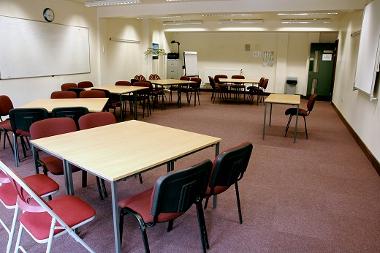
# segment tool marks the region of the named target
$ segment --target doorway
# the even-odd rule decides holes
[[[307,92],[307,97],[315,93],[318,95],[318,100],[332,101],[332,97],[334,82],[336,61],[337,55],[337,48],[338,42],[334,43],[311,43],[309,61],[308,81]]]

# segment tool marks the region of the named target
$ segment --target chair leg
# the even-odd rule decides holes
[[[143,179],[142,178],[141,173],[139,173],[139,177],[140,183],[141,185],[143,183]]]
[[[18,252],[19,252],[20,245],[22,233],[23,227],[24,226],[20,225],[19,228],[18,234],[14,250],[15,253]]]
[[[119,221],[119,226],[120,242],[121,246],[122,244],[123,237],[123,233],[124,217],[125,215],[123,214],[123,210],[120,210]]]
[[[173,226],[174,220],[169,220],[167,230],[167,232],[170,232],[172,230]]]
[[[109,197],[108,196],[107,190],[105,184],[105,180],[103,179],[101,179],[101,184],[105,198]]]
[[[19,165],[19,158],[18,149],[17,136],[14,132],[13,134],[13,140],[14,152],[15,166],[18,167]]]
[[[307,117],[303,116],[305,128],[306,139],[308,139],[308,134],[306,120],[306,118]]]
[[[292,115],[290,115],[288,121],[285,131],[285,135],[284,135],[286,138],[287,134],[291,120],[292,120]]]
[[[87,171],[83,170],[82,171],[82,188],[87,187]]]
[[[205,253],[206,251],[209,247],[207,232],[205,224],[204,213],[203,211],[201,202],[199,202],[196,204],[197,208],[197,216],[199,225],[201,240],[203,251]]]
[[[99,194],[101,200],[104,200],[102,186],[101,188],[100,179],[99,177],[96,177],[96,181]]]
[[[238,187],[238,183],[237,182],[235,183],[235,187],[237,202],[238,211],[239,217],[239,221],[241,225],[243,221],[242,220],[241,206],[240,201],[239,191]]]
[[[204,209],[207,209],[209,198],[210,197],[206,197],[205,200]]]
[[[150,253],[149,244],[147,235],[146,231],[146,227],[143,223],[143,222],[139,220],[140,228],[141,233],[144,245],[145,251],[146,253]]]

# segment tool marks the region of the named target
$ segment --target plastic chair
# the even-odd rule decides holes
[[[74,229],[78,228],[94,219],[96,212],[91,206],[78,197],[65,195],[57,197],[50,201],[45,201],[28,186],[28,184],[2,163],[0,162],[1,169],[6,172],[11,179],[17,193],[17,205],[22,211],[19,218],[20,225],[15,247],[15,252],[21,251],[26,252],[24,248],[20,244],[23,230],[26,230],[33,240],[39,243],[47,243],[47,247],[46,252],[50,253],[53,239],[67,233],[72,237],[90,252],[94,252],[76,233]]]
[[[19,159],[18,142],[17,140],[20,136],[24,157],[26,157],[26,141],[27,143],[30,136],[29,129],[32,124],[33,123],[40,120],[48,118],[48,111],[43,108],[16,108],[9,111],[9,116],[13,134],[14,153],[15,164],[17,168],[19,164]],[[25,142],[24,137],[26,140]]]
[[[12,129],[9,118],[8,117],[5,121],[1,118],[9,115],[9,111],[13,109],[13,104],[9,97],[5,95],[1,95],[0,98],[0,141],[1,139],[1,132],[3,132],[3,147],[5,150],[5,140],[7,139],[10,146],[12,150],[12,154],[14,152],[12,143],[11,142],[8,133],[12,131]]]
[[[77,84],[75,83],[65,83],[61,85],[61,90],[63,91],[67,91],[71,88],[78,88]]]
[[[203,252],[209,247],[208,243],[207,234],[202,206],[202,202],[207,186],[207,182],[210,175],[212,163],[209,159],[205,161],[189,168],[190,169],[173,172],[159,178],[156,182],[154,187],[148,190],[131,197],[119,201],[120,213],[120,234],[122,239],[123,229],[123,221],[125,215],[132,215],[138,221],[144,244],[145,252],[150,252],[148,240],[146,232],[146,227],[153,227],[156,223],[169,222],[168,231],[172,229],[173,220],[184,214],[194,203],[196,206],[199,226],[201,237]]]
[[[77,94],[73,91],[72,91],[66,90],[68,91],[56,91],[52,92],[50,98],[53,99],[62,99],[77,98]]]
[[[306,139],[308,139],[308,134],[306,121],[306,117],[309,116],[314,107],[315,102],[317,97],[317,94],[312,94],[309,98],[307,105],[307,109],[303,109],[299,108],[298,115],[303,117],[304,121],[305,131]],[[297,108],[291,107],[293,108],[289,108],[285,111],[285,115],[289,115],[289,117],[287,125],[285,131],[285,136],[287,136],[288,129],[293,116],[297,115]]]
[[[82,81],[78,83],[78,88],[89,88],[94,87],[93,83],[90,81]]]
[[[253,145],[250,143],[244,143],[232,148],[227,150],[217,156],[215,160],[212,172],[210,178],[206,194],[206,199],[204,207],[206,210],[208,201],[211,196],[220,194],[227,190],[230,186],[235,185],[236,198],[240,224],[242,224],[242,217],[241,208],[238,185],[238,181],[241,180],[247,168],[253,148]]]
[[[11,179],[8,175],[5,169],[2,168],[5,166],[0,160],[0,201],[6,209],[10,210],[14,210],[13,218],[10,227],[6,225],[4,221],[0,219],[0,223],[4,228],[8,235],[8,240],[7,244],[6,253],[10,252],[12,242],[16,225],[17,217],[17,192],[14,186],[11,182]],[[38,196],[45,197],[49,196],[50,197],[59,190],[59,186],[54,180],[50,178],[45,175],[38,174],[23,178],[24,181]]]

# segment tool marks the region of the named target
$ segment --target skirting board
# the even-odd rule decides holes
[[[377,172],[380,177],[380,163],[374,156],[354,130],[346,120],[338,109],[335,105],[334,103],[331,103],[333,107],[337,113],[339,117],[347,128],[358,144],[361,148],[364,153],[370,161],[374,168]]]

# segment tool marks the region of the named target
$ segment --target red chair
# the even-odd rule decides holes
[[[207,237],[207,233],[202,206],[202,202],[207,186],[207,182],[210,175],[212,164],[211,160],[207,160],[188,169],[170,173],[159,178],[156,182],[154,187],[141,193],[119,201],[120,213],[120,235],[122,240],[124,215],[131,215],[138,221],[144,242],[145,252],[150,252],[148,240],[145,228],[152,227],[158,223],[169,222],[168,231],[172,229],[173,220],[184,214],[194,204],[196,205],[198,221],[200,230],[203,252],[209,247]]]
[[[0,223],[4,228],[8,235],[8,241],[6,251],[6,253],[10,252],[12,242],[14,234],[18,212],[16,203],[17,197],[17,192],[12,183],[11,184],[11,179],[8,175],[5,169],[3,169],[5,165],[0,161],[0,201],[6,209],[10,210],[14,210],[13,218],[10,227],[6,225],[4,221],[0,219]],[[28,176],[23,179],[26,184],[39,196],[44,197],[50,196],[55,193],[59,190],[59,185],[52,179],[45,175],[37,174],[36,175]]]
[[[303,117],[304,121],[305,131],[306,139],[308,139],[308,134],[306,122],[306,117],[310,115],[310,114],[313,109],[317,96],[317,94],[312,94],[309,98],[307,105],[307,109],[305,109],[299,108],[298,113],[298,115]],[[291,107],[293,108],[289,108],[285,111],[285,115],[289,115],[289,119],[287,124],[285,132],[285,136],[287,136],[287,133],[293,116],[297,115],[297,108]]]
[[[142,104],[143,112],[143,119],[145,115],[145,108],[147,108],[147,115],[148,117],[151,113],[151,107],[150,98],[153,87],[151,83],[147,81],[138,81],[132,84],[135,86],[145,87],[149,88],[138,93],[136,100]],[[131,99],[127,97],[126,97],[126,99]],[[133,106],[130,106],[130,108],[133,108]]]
[[[78,88],[77,84],[75,83],[65,83],[61,85],[61,90],[63,91],[67,91],[72,88]]]
[[[146,79],[143,75],[139,74],[140,75],[135,75],[134,79],[137,81],[146,81]]]
[[[258,83],[256,84],[258,84],[257,88],[254,84],[251,86],[247,87],[247,93],[250,97],[251,102],[253,103],[254,97],[254,95],[257,95],[257,100],[259,97],[259,95],[258,95],[260,88],[258,87],[263,86],[264,80],[265,82],[265,77],[261,77]],[[257,102],[258,104],[258,99]]]
[[[230,186],[235,185],[236,198],[240,224],[242,224],[242,217],[241,208],[238,185],[238,181],[242,179],[248,165],[253,148],[253,145],[250,143],[244,143],[232,148],[227,150],[217,156],[214,163],[208,186],[206,193],[206,199],[204,208],[207,208],[208,201],[211,196],[217,195],[224,192],[229,189]]]
[[[129,86],[132,84],[128,81],[120,80],[121,81],[116,81],[115,84],[117,86]]]
[[[246,88],[244,84],[245,83],[235,83],[231,85],[230,84],[231,92],[235,94],[235,98],[237,99],[241,93],[242,94],[243,94],[245,100],[245,93]],[[232,75],[231,78],[234,79],[245,79],[245,76],[241,75]]]
[[[8,132],[12,132],[12,129],[9,118],[5,120],[2,119],[3,116],[7,116],[9,115],[9,111],[13,109],[13,104],[9,97],[5,95],[1,95],[0,98],[0,141],[1,139],[1,132],[3,132],[3,147],[5,150],[5,141],[7,138],[10,148],[11,146],[12,152],[14,152],[12,143],[11,142],[9,137]]]
[[[215,85],[219,87],[220,98],[222,99],[226,99],[228,96],[229,91],[228,89],[228,85],[224,83],[221,83],[219,79],[226,78],[228,78],[227,75],[221,74],[219,74],[214,76]]]
[[[94,87],[93,83],[90,81],[82,81],[78,83],[78,88],[89,88]]]
[[[148,79],[151,80],[160,80],[161,79],[159,75],[157,74],[151,74]]]
[[[20,226],[15,247],[15,252],[22,251],[27,252],[20,244],[23,230],[26,230],[31,237],[38,243],[47,243],[47,248],[46,252],[50,252],[53,239],[58,237],[67,233],[72,237],[90,252],[94,252],[76,233],[74,229],[78,228],[94,219],[96,212],[92,207],[78,197],[65,195],[57,197],[50,201],[44,201],[29,185],[1,162],[0,167],[9,176],[17,194],[17,205],[22,211],[19,218]]]
[[[79,97],[82,98],[106,98],[106,93],[102,90],[83,90],[85,91],[81,91]]]
[[[77,94],[73,91],[68,91],[68,90],[66,91],[55,91],[51,93],[51,97],[49,98],[54,99],[62,99],[77,98]]]

